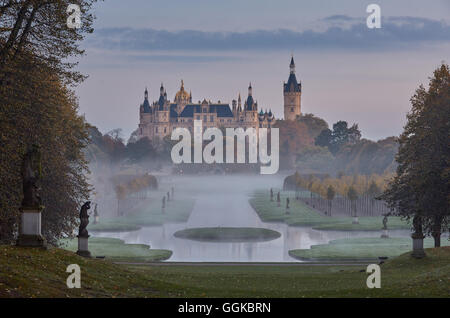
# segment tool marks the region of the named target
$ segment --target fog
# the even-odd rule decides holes
[[[166,224],[161,226],[143,227],[139,231],[116,233],[95,233],[96,236],[121,238],[127,243],[145,244],[150,245],[152,249],[166,249],[174,251],[171,258],[167,261],[178,262],[298,262],[287,254],[290,249],[306,249],[317,244],[325,244],[334,239],[354,237],[379,237],[380,232],[355,232],[317,231],[309,227],[290,227],[282,223],[263,223],[248,202],[251,194],[258,189],[282,188],[284,175],[252,175],[178,176],[160,175],[159,180],[160,188],[167,188],[175,184],[175,199],[182,197],[188,197],[195,198],[195,204],[192,212],[187,222],[180,224]],[[280,232],[282,237],[270,241],[260,242],[230,243],[202,242],[173,237],[174,233],[180,230],[198,227],[255,227],[271,229]],[[390,236],[405,236],[409,231],[390,231]]]

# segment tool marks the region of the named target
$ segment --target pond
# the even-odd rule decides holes
[[[248,202],[249,196],[256,189],[281,187],[283,178],[279,176],[224,176],[182,177],[178,176],[171,178],[170,182],[176,185],[176,190],[197,198],[191,216],[185,224],[166,224],[161,226],[145,227],[137,231],[117,233],[96,233],[96,236],[121,238],[127,243],[149,244],[153,249],[168,249],[173,251],[173,256],[167,261],[178,262],[299,262],[288,255],[288,251],[294,249],[306,249],[317,244],[325,244],[334,239],[360,237],[379,237],[382,232],[374,231],[367,232],[359,231],[321,231],[315,230],[310,227],[294,227],[281,223],[263,223]],[[280,237],[271,241],[257,242],[203,242],[174,237],[174,233],[180,230],[199,227],[254,227],[270,229],[281,233]],[[404,230],[390,231],[390,237],[407,236],[410,231]]]

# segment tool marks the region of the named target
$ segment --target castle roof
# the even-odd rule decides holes
[[[230,108],[229,104],[209,104],[207,113],[216,113],[218,118],[219,117],[233,117],[233,114]],[[184,108],[179,117],[193,117],[195,112],[196,113],[201,113],[202,108],[200,104],[189,104],[184,107]]]
[[[146,113],[152,113],[152,112],[148,99],[146,99],[148,98],[144,99],[144,103],[142,104],[143,108],[143,112]]]
[[[301,92],[301,83],[298,83],[296,78],[295,73],[291,73],[289,77],[288,82],[284,84],[284,92]]]

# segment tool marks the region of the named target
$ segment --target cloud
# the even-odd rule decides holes
[[[366,50],[408,49],[429,44],[438,44],[450,42],[450,25],[444,22],[420,17],[390,17],[382,18],[382,29],[367,29],[365,18],[356,18],[343,15],[334,15],[322,19],[321,22],[328,24],[324,31],[309,30],[299,31],[286,29],[270,30],[261,30],[242,32],[213,32],[189,30],[170,31],[151,29],[117,28],[110,28],[98,29],[87,41],[88,47],[112,50],[129,51],[181,50],[191,50],[234,51],[254,49],[356,49]]]

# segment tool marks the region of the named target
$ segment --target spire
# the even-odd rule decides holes
[[[162,97],[164,94],[164,87],[162,82],[161,81],[160,94]]]
[[[251,96],[252,96],[252,86],[250,81],[248,89],[248,95]]]
[[[179,89],[184,90],[184,82],[185,81],[181,80],[181,88]]]
[[[295,65],[293,55],[291,56],[290,69],[290,73],[293,74],[295,73]]]
[[[147,86],[145,89],[144,96],[147,101],[148,99],[148,91]]]

